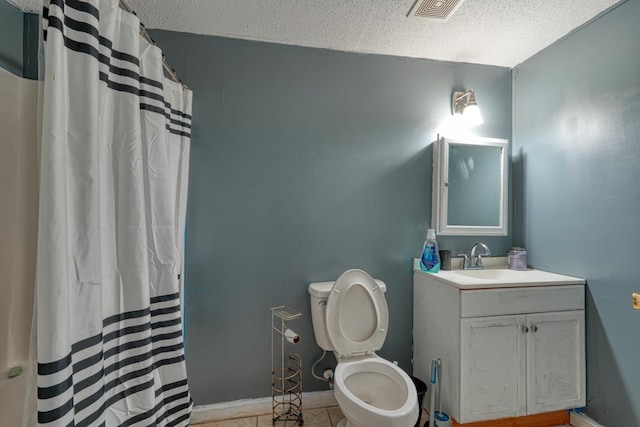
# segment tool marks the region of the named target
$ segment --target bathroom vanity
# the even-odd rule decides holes
[[[441,382],[442,409],[460,423],[464,423],[537,414],[584,406],[586,393],[585,374],[585,322],[584,318],[585,294],[583,279],[535,270],[513,271],[505,267],[480,270],[456,270],[427,273],[414,269],[414,294],[413,367],[415,376],[429,382],[431,359],[441,358],[443,367]]]

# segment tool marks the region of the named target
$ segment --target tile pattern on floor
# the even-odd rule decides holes
[[[344,417],[341,410],[337,405],[332,407],[309,409],[303,409],[303,413],[304,427],[336,427],[339,421]],[[273,427],[271,414],[256,416],[204,423],[191,424],[198,427]],[[425,426],[428,421],[428,416],[427,412],[422,410],[420,426]],[[283,427],[283,423],[276,423],[275,427]],[[287,423],[287,427],[295,427],[294,423]],[[568,425],[554,427],[573,427]]]
[[[336,427],[338,422],[344,417],[339,407],[335,407],[308,409],[303,409],[303,413],[304,427]],[[266,415],[255,416],[228,420],[194,424],[196,427],[273,427],[271,414],[264,414]],[[294,427],[295,423],[287,423],[287,427]],[[283,423],[278,423],[274,426],[283,426]]]

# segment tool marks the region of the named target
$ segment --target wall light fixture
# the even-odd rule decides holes
[[[452,96],[452,113],[456,115],[460,114],[465,125],[470,127],[479,125],[484,122],[478,106],[475,99],[474,91],[470,90],[464,92],[454,92]]]

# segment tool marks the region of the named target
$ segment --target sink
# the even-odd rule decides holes
[[[525,277],[528,271],[534,271],[532,270],[518,271],[507,269],[485,269],[481,270],[454,270],[452,274],[464,276],[466,277],[484,280],[507,281],[520,281]]]
[[[464,289],[485,288],[510,287],[539,286],[545,286],[575,284],[585,284],[584,280],[577,278],[539,270],[529,269],[522,271],[511,270],[507,268],[487,268],[482,270],[454,270],[444,271],[442,270],[438,273],[429,273],[419,272],[423,274],[428,274],[437,279],[456,287]]]

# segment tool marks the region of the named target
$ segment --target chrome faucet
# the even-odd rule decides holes
[[[462,269],[474,269],[472,270],[480,269],[484,269],[482,259],[483,256],[490,256],[491,252],[488,246],[482,242],[478,242],[473,245],[470,251],[469,255],[465,254],[461,254],[464,258],[462,266]],[[482,254],[476,255],[476,252],[479,247],[483,247],[484,253]]]

